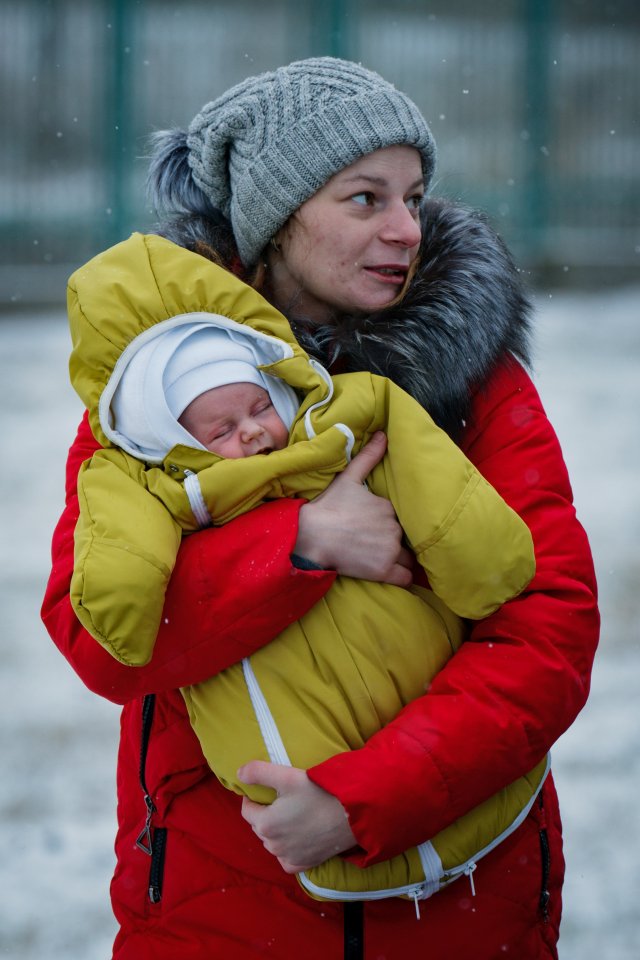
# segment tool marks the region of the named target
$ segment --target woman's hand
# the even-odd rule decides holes
[[[265,806],[244,798],[242,805],[242,814],[268,851],[276,857],[285,871],[291,874],[307,870],[356,845],[356,841],[349,824],[346,812],[338,800],[309,780],[304,770],[255,760],[245,764],[238,772],[238,778],[242,783],[263,785],[275,789],[278,795],[271,805]]]
[[[344,576],[388,583],[404,587],[409,586],[412,581],[413,558],[410,552],[402,547],[402,531],[390,501],[369,492],[363,484],[370,471],[380,462],[386,450],[386,436],[378,431],[321,495],[301,508],[299,519],[299,532],[294,552],[316,563],[324,569],[334,569]]]

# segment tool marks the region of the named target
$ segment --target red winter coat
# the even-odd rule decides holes
[[[256,650],[309,608],[332,584],[331,572],[301,572],[290,565],[289,555],[296,538],[299,503],[278,500],[224,526],[185,539],[168,594],[164,623],[150,665],[134,669],[119,664],[79,626],[67,597],[73,561],[73,531],[78,512],[74,481],[81,462],[97,448],[85,420],[68,457],[67,505],[52,541],[54,565],[43,607],[44,622],[59,648],[90,689],[124,706],[118,770],[117,867],[112,886],[113,907],[121,927],[114,950],[116,960],[203,960],[215,957],[329,960],[343,956],[342,907],[310,900],[264,849],[240,815],[240,799],[220,786],[206,766],[177,687],[198,682]],[[517,363],[504,361],[474,398],[461,444],[466,454],[530,526],[536,547],[537,574],[525,593],[474,627],[470,639],[435,679],[426,695],[410,705],[360,751],[334,757],[310,771],[311,778],[342,801],[367,863],[393,855],[425,839],[535,765],[576,716],[586,700],[598,629],[594,575],[586,537],[574,514],[569,483],[559,446],[529,377]],[[397,899],[365,904],[365,955],[368,960],[532,958],[556,957],[563,867],[560,818],[551,777],[525,822],[510,838],[477,865],[474,898],[464,878],[424,903],[419,921],[412,902]],[[151,826],[163,840],[164,864],[155,863],[151,885],[161,890],[160,902],[149,901],[150,857],[134,846],[146,818],[139,776],[142,695],[157,693],[144,777],[155,807]]]

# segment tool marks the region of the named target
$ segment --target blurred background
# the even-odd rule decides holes
[[[566,280],[566,273],[576,271],[576,281],[618,280],[640,265],[638,226],[640,207],[640,134],[638,116],[640,14],[637,0],[386,0],[94,0],[1,0],[0,124],[5,132],[0,149],[0,244],[3,267],[0,292],[10,302],[58,297],[69,268],[152,221],[144,202],[145,155],[151,130],[185,125],[201,106],[246,76],[310,55],[330,54],[360,61],[396,84],[416,101],[431,124],[440,149],[435,191],[487,209],[523,264],[544,282]]]
[[[603,634],[589,705],[554,750],[553,762],[565,822],[567,873],[560,960],[636,960],[640,955],[640,861],[638,857],[640,776],[638,679],[640,674],[640,275],[640,7],[637,0],[288,0],[0,0],[0,414],[6,461],[0,476],[0,609],[2,613],[0,699],[3,775],[0,780],[0,957],[25,960],[106,960],[115,931],[108,901],[115,819],[114,778],[119,709],[86,691],[51,644],[39,620],[51,532],[62,505],[64,460],[82,411],[67,379],[68,334],[63,304],[69,272],[103,248],[154,222],[143,196],[148,133],[186,124],[200,107],[246,76],[310,55],[332,54],[362,61],[404,90],[422,107],[439,143],[439,163],[433,192],[486,210],[514,253],[536,304],[534,375],[565,452],[580,517],[590,535],[601,589]]]

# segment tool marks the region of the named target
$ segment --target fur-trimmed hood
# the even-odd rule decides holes
[[[504,354],[511,353],[528,366],[530,361],[530,306],[515,264],[505,246],[483,215],[446,200],[428,199],[422,213],[423,238],[419,256],[420,264],[405,297],[396,305],[370,315],[341,318],[340,324],[307,329],[293,322],[294,332],[305,349],[327,366],[346,371],[367,370],[390,378],[415,398],[452,437],[458,438],[466,420],[474,390],[480,387]]]

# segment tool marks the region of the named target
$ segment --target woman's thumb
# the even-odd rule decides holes
[[[260,785],[273,788],[279,794],[286,785],[290,771],[289,767],[279,765],[259,760],[255,760],[247,763],[237,770],[238,781],[250,785]]]
[[[375,466],[382,460],[387,448],[387,437],[382,431],[377,431],[347,466],[340,476],[357,483],[363,483]]]

